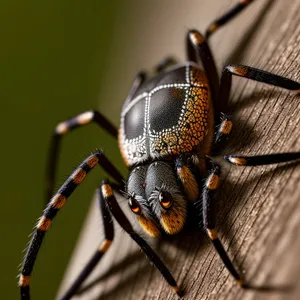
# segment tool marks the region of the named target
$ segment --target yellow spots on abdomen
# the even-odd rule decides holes
[[[194,87],[194,86],[189,89],[189,95],[186,102],[183,106],[181,115],[176,126],[170,129],[162,131],[153,141],[151,147],[155,151],[161,155],[179,155],[179,154],[192,151],[196,147],[203,141],[206,135],[208,127],[210,103],[209,93],[207,89],[203,87]]]

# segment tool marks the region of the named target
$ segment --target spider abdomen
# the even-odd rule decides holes
[[[204,143],[205,138],[213,125],[212,112],[212,105],[210,99],[210,93],[207,79],[205,73],[194,63],[189,62],[184,65],[178,66],[167,72],[160,73],[155,77],[143,83],[133,96],[130,102],[125,103],[121,116],[121,122],[119,136],[119,142],[123,158],[125,162],[128,166],[150,159],[160,158],[170,156],[177,156],[183,153],[191,152]]]

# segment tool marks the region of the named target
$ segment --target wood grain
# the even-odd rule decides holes
[[[204,233],[185,232],[175,237],[167,237],[160,241],[149,240],[185,291],[185,299],[300,299],[300,186],[300,166],[296,164],[258,167],[244,167],[228,166],[224,161],[223,182],[218,203],[217,228],[221,238],[238,268],[253,286],[251,290],[243,290],[234,283]],[[112,45],[112,57],[116,63],[107,68],[107,82],[102,83],[100,97],[121,100],[107,104],[100,102],[101,111],[107,111],[111,118],[117,120],[122,101],[130,85],[130,79],[139,68],[149,68],[166,55],[173,53],[184,60],[184,38],[187,28],[199,28],[202,32],[209,22],[237,2],[233,0],[217,1],[136,1],[120,2],[120,11],[116,19],[115,41]],[[262,1],[257,0],[242,14],[213,37],[211,43],[219,69],[226,63],[243,63],[300,81],[300,14],[300,0],[282,1]],[[233,85],[231,101],[235,113],[234,130],[224,154],[258,154],[300,150],[299,129],[300,105],[298,96],[288,91],[243,79],[236,78]],[[86,283],[87,290],[73,299],[177,299],[156,269],[150,266],[149,262],[125,233],[116,225],[116,235],[113,245]],[[88,217],[59,293],[67,287],[102,240],[101,220],[95,202]],[[119,89],[112,88],[117,81]],[[120,199],[126,210],[126,203]]]

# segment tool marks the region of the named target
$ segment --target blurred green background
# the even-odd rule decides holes
[[[42,212],[44,200],[44,183],[46,159],[50,137],[57,123],[80,112],[99,106],[99,84],[106,68],[110,61],[109,56],[110,42],[116,6],[116,1],[15,1],[1,1],[0,8],[1,48],[0,46],[1,76],[0,94],[1,98],[1,177],[2,189],[1,206],[2,216],[0,220],[1,226],[2,245],[0,249],[2,270],[1,275],[1,299],[18,299],[17,276],[25,247],[29,240],[28,236]],[[54,299],[58,287],[95,189],[104,175],[99,170],[90,175],[83,186],[79,187],[72,200],[55,221],[38,257],[31,286],[33,299]],[[89,125],[89,129],[83,128],[73,132],[64,139],[56,187],[60,184],[83,159],[98,147],[102,147],[120,162],[119,150],[115,141],[95,125]],[[112,123],[119,125],[116,118]]]

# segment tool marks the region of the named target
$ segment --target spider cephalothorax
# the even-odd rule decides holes
[[[187,212],[186,200],[178,182],[174,168],[171,163],[159,161],[156,161],[151,163],[133,168],[130,173],[127,185],[127,194],[129,197],[129,205],[131,209],[137,216],[138,220],[146,232],[152,236],[158,236],[161,228],[170,234],[178,233],[184,225]]]

